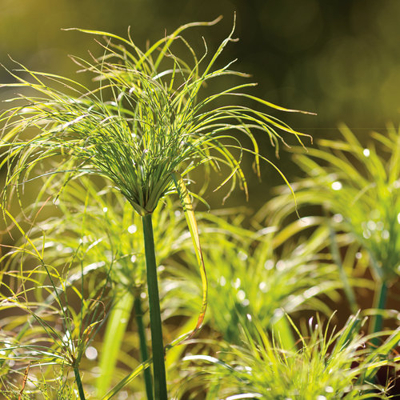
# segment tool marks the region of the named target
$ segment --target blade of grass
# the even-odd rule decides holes
[[[367,371],[365,378],[367,380],[373,380],[376,374],[380,367],[387,365],[392,362],[399,362],[399,357],[388,358],[388,356],[398,345],[400,337],[400,328],[395,329],[391,335],[387,338],[383,344],[373,350],[368,356],[366,362],[372,362],[372,364],[367,367]]]
[[[113,397],[128,384],[138,376],[147,368],[151,365],[152,361],[152,358],[150,358],[138,366],[135,370],[128,375],[109,391],[102,399],[103,400],[108,400],[112,398]]]
[[[173,172],[172,175],[174,181],[184,210],[187,222],[194,246],[197,260],[199,265],[202,284],[202,295],[203,297],[201,310],[195,328],[190,336],[191,337],[201,328],[205,315],[207,307],[208,287],[207,277],[200,242],[199,232],[195,216],[193,207],[188,190],[181,176],[178,172]]]
[[[101,357],[99,365],[101,372],[97,381],[96,386],[97,396],[104,396],[110,384],[113,376],[112,372],[117,361],[119,351],[131,312],[133,305],[133,296],[130,292],[126,292],[115,304],[110,313],[103,342]]]
[[[150,358],[143,362],[133,371],[124,378],[105,395],[101,400],[109,400],[139,375],[143,371],[150,366],[153,361],[152,356]],[[170,343],[165,347],[165,354],[170,350],[176,346],[182,344],[186,340],[187,340],[190,334],[184,334],[179,337]]]
[[[294,339],[293,334],[290,324],[284,314],[282,317],[275,321],[272,325],[272,329],[275,333],[278,339],[280,344],[284,349],[291,350],[295,349],[296,343]]]

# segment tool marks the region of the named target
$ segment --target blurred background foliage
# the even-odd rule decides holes
[[[316,112],[317,116],[274,112],[275,116],[286,122],[296,130],[312,135],[315,140],[326,138],[337,141],[341,136],[336,126],[343,121],[357,137],[363,146],[368,142],[371,131],[386,132],[388,122],[398,128],[400,117],[400,49],[398,44],[400,35],[400,0],[339,0],[333,1],[311,0],[202,0],[171,0],[164,2],[153,0],[81,0],[60,0],[56,2],[48,0],[0,0],[0,63],[11,69],[15,67],[9,56],[33,70],[49,72],[67,76],[88,85],[89,74],[75,75],[79,67],[68,58],[69,54],[89,59],[88,50],[97,56],[101,50],[93,36],[74,31],[63,32],[63,28],[80,28],[108,31],[126,38],[129,26],[132,39],[142,49],[149,40],[152,44],[166,32],[170,33],[180,25],[194,21],[210,21],[223,14],[224,19],[216,25],[208,28],[196,28],[186,32],[185,37],[200,55],[204,50],[203,35],[207,43],[209,54],[213,54],[221,42],[231,31],[235,11],[238,15],[235,36],[241,40],[226,47],[220,62],[224,65],[237,58],[234,69],[252,74],[250,81],[259,83],[250,94],[285,107]],[[249,185],[249,209],[242,216],[251,218],[273,195],[273,188],[284,183],[279,174],[267,164],[262,166],[260,183],[255,174],[251,173],[251,161],[243,162]],[[305,174],[292,160],[292,155],[282,147],[278,160],[268,138],[259,135],[260,152],[276,163],[290,182]],[[214,194],[211,189],[205,197],[213,209],[219,209],[227,190],[223,189]],[[237,191],[226,202],[226,207],[245,206],[245,194]],[[15,96],[15,89],[0,90],[0,101]],[[10,82],[12,77],[0,67],[0,83]],[[359,298],[370,307],[372,287]],[[1,244],[10,244],[17,238],[4,234]],[[211,285],[222,285],[216,270],[214,277],[211,273]],[[35,189],[37,182],[26,185],[26,192]],[[235,301],[245,292],[236,288]],[[392,307],[397,307],[398,297],[390,299]],[[235,251],[246,245],[242,238]],[[221,180],[211,183],[210,189],[216,188]],[[296,248],[287,250],[288,258],[295,252]],[[348,307],[341,302],[334,306],[343,309]],[[218,86],[212,88],[214,93],[224,89]],[[0,218],[0,231],[4,231],[4,222]],[[0,103],[0,110],[7,108],[7,104]],[[264,274],[260,276],[261,281],[256,284],[263,285]],[[308,140],[304,142],[308,148],[313,146]],[[290,144],[295,142],[285,135]],[[332,283],[332,294],[337,287]],[[233,308],[239,307],[232,300]]]
[[[86,74],[76,77],[77,66],[68,58],[68,54],[88,57],[88,49],[95,54],[100,51],[92,36],[73,31],[66,32],[61,29],[75,27],[108,31],[125,37],[129,26],[133,41],[143,48],[148,40],[152,43],[166,32],[170,33],[177,27],[188,22],[213,19],[220,15],[224,16],[222,22],[210,28],[200,28],[189,31],[187,37],[201,54],[203,48],[202,35],[206,40],[211,54],[231,30],[235,10],[237,14],[236,36],[241,40],[228,46],[221,61],[226,63],[237,58],[235,69],[252,74],[251,80],[259,83],[252,94],[286,107],[316,112],[316,117],[297,114],[274,114],[296,129],[310,134],[316,139],[324,137],[334,138],[338,135],[336,126],[340,122],[346,123],[361,141],[373,130],[383,131],[388,121],[397,125],[400,115],[400,52],[398,47],[400,2],[395,0],[341,0],[337,1],[305,0],[247,0],[193,1],[171,0],[167,2],[151,0],[120,0],[112,2],[103,0],[59,0],[55,3],[49,0],[0,0],[0,62],[10,68],[14,67],[8,55],[32,69],[65,75],[85,82]],[[250,206],[256,210],[269,198],[271,186],[283,183],[279,175],[271,167],[263,166],[261,186],[254,174],[249,174]],[[278,161],[267,137],[260,138],[261,152],[272,159],[290,180],[300,173],[290,160],[290,155],[282,150]],[[239,193],[228,200],[228,206],[243,205],[245,194]],[[207,198],[213,208],[220,207],[223,191]],[[0,69],[0,83],[12,79],[5,70]],[[1,90],[0,101],[14,96],[6,90]]]

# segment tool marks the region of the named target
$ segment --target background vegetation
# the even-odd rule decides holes
[[[155,0],[120,0],[113,2],[102,0],[86,0],[82,2],[59,0],[56,5],[48,0],[29,0],[17,3],[12,0],[1,0],[0,29],[0,62],[11,67],[8,54],[32,69],[74,76],[77,69],[75,64],[66,58],[67,53],[85,57],[88,50],[99,51],[92,37],[75,32],[65,32],[60,29],[74,27],[101,30],[125,36],[129,25],[134,42],[143,47],[148,39],[153,42],[164,34],[165,30],[170,33],[178,26],[191,21],[212,20],[222,14],[224,20],[206,32],[207,42],[212,53],[232,26],[233,13],[237,10],[237,23],[236,36],[241,40],[226,49],[225,60],[238,59],[235,68],[252,74],[259,86],[253,90],[255,95],[283,106],[316,112],[319,116],[306,118],[298,115],[285,115],[285,121],[294,128],[311,134],[315,137],[336,137],[338,122],[344,122],[360,137],[366,136],[371,128],[383,130],[388,122],[399,122],[400,93],[397,89],[400,84],[400,53],[398,49],[400,3],[395,0],[339,0],[334,2],[317,0],[283,0],[278,2],[266,0],[205,0],[200,4],[196,0],[160,2]],[[255,177],[250,177],[250,205],[257,210],[270,195],[272,184],[281,183],[279,176],[270,168],[262,168],[262,186]],[[282,151],[280,165],[289,179],[298,172]],[[267,140],[260,138],[261,154],[275,156]],[[228,205],[243,204],[244,196],[240,193],[229,200]],[[198,33],[189,33],[189,38],[201,48],[202,40]],[[221,204],[222,192],[210,197],[213,206]],[[11,78],[0,69],[0,81],[5,82]],[[0,98],[13,97],[6,91],[1,91]]]
[[[398,342],[397,313],[399,299],[395,295],[398,284],[399,169],[400,55],[397,49],[399,2],[351,1],[326,2],[314,0],[191,2],[121,1],[115,4],[103,1],[67,2],[28,1],[21,5],[2,0],[0,62],[12,69],[8,55],[32,69],[74,77],[77,67],[65,54],[88,57],[88,48],[96,57],[100,54],[92,36],[60,29],[74,27],[108,31],[126,37],[128,25],[134,42],[142,48],[185,23],[225,16],[222,22],[203,31],[211,55],[231,30],[234,11],[237,15],[236,43],[230,43],[218,67],[238,57],[234,70],[250,72],[259,84],[251,94],[283,106],[316,112],[318,116],[274,113],[295,129],[312,135],[318,145],[308,143],[308,156],[302,148],[279,149],[280,159],[268,139],[256,134],[261,153],[275,162],[298,192],[299,220],[290,194],[276,187],[284,183],[278,172],[264,163],[260,183],[251,170],[251,157],[243,159],[242,166],[248,178],[250,198],[246,205],[244,192],[236,191],[226,202],[224,211],[208,214],[199,202],[197,212],[206,262],[217,267],[210,270],[209,310],[201,336],[184,348],[173,348],[167,359],[169,387],[177,398],[202,398],[206,378],[209,399],[269,398],[269,388],[285,398],[297,392],[308,393],[310,399],[326,399],[345,392],[349,398],[367,397],[373,383],[379,392],[392,385],[390,369],[384,371],[387,380],[373,377]],[[86,389],[103,397],[110,385],[96,370],[97,359],[115,384],[139,363],[137,332],[129,318],[134,308],[135,322],[148,324],[145,296],[143,274],[142,242],[134,235],[139,224],[120,197],[100,180],[95,184],[73,182],[63,195],[59,209],[42,202],[41,218],[50,217],[30,231],[32,241],[17,242],[23,228],[15,224],[12,237],[1,228],[3,246],[19,243],[21,247],[3,258],[7,277],[3,282],[5,292],[23,280],[25,299],[17,306],[24,311],[38,306],[28,294],[32,292],[39,303],[49,305],[23,340],[26,349],[15,347],[16,362],[47,363],[53,367],[42,369],[44,386],[38,388],[50,398],[75,395],[68,388],[68,368],[84,371]],[[194,325],[200,306],[201,279],[195,266],[196,262],[182,216],[169,201],[155,217],[155,233],[158,238],[160,268],[163,321],[167,321],[166,338],[171,341]],[[15,321],[5,311],[5,332],[22,331],[33,319],[21,312]],[[204,197],[214,210],[220,209],[228,189],[214,193],[209,189]],[[198,29],[184,34],[197,51],[203,44]],[[372,324],[357,316],[349,318],[349,314],[372,307]],[[45,255],[51,286],[37,267]],[[15,88],[2,88],[0,99],[15,97]],[[314,316],[316,311],[329,317],[333,310],[339,310],[330,322]],[[141,380],[130,383],[132,392],[144,390]],[[338,374],[317,374],[328,365]],[[2,69],[0,77],[2,84],[12,80]],[[114,326],[121,350],[113,348]],[[29,277],[20,269],[25,263],[32,268]],[[282,381],[265,382],[269,376],[282,376]],[[24,205],[30,210],[29,184]],[[108,240],[92,240],[105,231]],[[106,315],[110,315],[106,329],[101,328]],[[129,397],[125,389],[118,394],[121,399]],[[13,373],[29,376],[21,367]],[[343,376],[340,371],[352,367],[352,372]],[[216,82],[213,92],[225,89]],[[2,337],[3,343],[12,350],[10,342]],[[18,393],[20,386],[10,387],[5,387]],[[85,75],[75,78],[85,84]],[[284,137],[291,146],[295,139]],[[264,332],[279,333],[271,338]],[[201,185],[201,175],[193,177]],[[357,214],[349,207],[355,203]],[[88,198],[95,201],[87,208]],[[385,328],[384,337],[377,333]]]

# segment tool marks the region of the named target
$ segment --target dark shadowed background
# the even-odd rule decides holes
[[[273,112],[278,117],[289,123],[293,128],[317,137],[335,137],[337,124],[344,121],[363,140],[372,129],[384,131],[387,122],[398,123],[400,115],[400,0],[343,0],[333,1],[311,0],[202,0],[171,0],[163,2],[152,0],[56,0],[0,0],[0,62],[10,68],[14,66],[8,55],[32,69],[67,75],[84,81],[87,76],[76,77],[77,66],[68,58],[68,54],[88,57],[87,49],[95,53],[99,50],[92,36],[74,31],[63,31],[62,28],[76,27],[108,31],[125,37],[130,25],[132,39],[142,48],[148,39],[153,42],[182,24],[194,21],[209,21],[223,14],[223,20],[215,26],[208,28],[196,28],[185,34],[198,51],[203,52],[202,35],[206,40],[211,53],[231,30],[235,11],[237,15],[236,35],[240,40],[229,45],[220,61],[226,63],[237,58],[235,69],[252,74],[252,80],[259,83],[252,93],[267,100],[286,107],[317,112],[317,116]],[[276,171],[265,165],[262,172],[262,185],[251,173],[248,177],[250,184],[250,206],[257,208],[270,197],[270,186],[283,183]],[[261,151],[277,163],[289,180],[297,174],[296,167],[289,162],[290,155],[281,150],[281,157],[278,161],[266,138],[260,136]],[[243,204],[244,196],[239,193],[228,200],[228,205]],[[0,68],[0,82],[7,82],[12,78]],[[1,101],[14,94],[3,89],[0,93]],[[220,205],[220,200],[211,198],[212,205]]]

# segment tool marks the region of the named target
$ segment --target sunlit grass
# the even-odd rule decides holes
[[[144,335],[139,342],[141,351],[145,351],[140,361],[147,360],[146,328],[149,318],[139,315],[147,311],[145,265],[143,250],[143,237],[140,233],[140,217],[118,191],[107,185],[107,181],[101,181],[96,184],[88,179],[72,180],[64,189],[57,201],[58,214],[39,223],[29,231],[32,245],[43,252],[43,258],[63,275],[69,284],[75,283],[75,289],[83,293],[88,289],[90,298],[94,297],[97,287],[107,286],[107,295],[101,300],[107,308],[107,326],[102,346],[98,340],[96,346],[100,355],[99,372],[97,382],[97,395],[102,397],[110,387],[111,382],[115,383],[114,371],[121,354],[121,350],[131,314],[135,314],[138,327],[134,334]],[[179,251],[180,239],[184,232],[186,224],[182,213],[176,211],[167,198],[164,205],[154,212],[154,229],[158,259],[161,264],[173,253]],[[27,249],[9,254],[5,267],[5,274],[24,263],[26,272],[32,258],[29,254],[34,252]],[[48,202],[41,205],[43,213],[47,207],[54,208],[53,204]],[[43,298],[36,289],[35,294],[38,301]],[[42,273],[37,279],[46,280],[46,274]],[[54,307],[54,299],[50,299],[49,306]],[[97,187],[98,183],[103,185],[102,190]],[[86,373],[86,382],[91,381]],[[140,385],[135,386],[141,389]]]
[[[83,357],[90,343],[106,318],[108,306],[105,302],[107,284],[101,282],[104,278],[93,280],[92,290],[82,288],[80,282],[89,269],[82,266],[82,274],[62,275],[41,256],[41,250],[31,242],[29,246],[12,249],[3,259],[8,267],[2,270],[1,291],[2,335],[1,339],[2,351],[0,355],[2,391],[8,392],[14,386],[22,386],[26,393],[36,394],[53,390],[62,393],[62,387],[71,385],[70,377],[74,375],[80,397],[84,393],[79,371]],[[25,379],[20,380],[22,371],[28,368]],[[28,263],[33,266],[31,270],[23,267]],[[23,384],[24,380],[28,383],[25,389]]]
[[[204,392],[204,384],[208,381],[208,395],[204,394],[205,399],[222,398],[231,400],[248,398],[255,399],[289,399],[300,398],[305,400],[354,399],[391,398],[388,393],[389,386],[380,386],[373,383],[373,378],[379,366],[392,364],[386,360],[399,338],[399,331],[394,331],[388,336],[380,348],[372,350],[366,345],[371,338],[360,333],[364,322],[358,317],[351,317],[344,328],[338,331],[329,323],[324,325],[318,318],[315,322],[312,318],[302,334],[296,327],[298,339],[297,347],[290,349],[283,347],[278,338],[267,335],[257,322],[252,321],[254,329],[250,330],[242,325],[242,333],[243,343],[238,346],[220,343],[220,352],[215,356],[190,355],[184,358],[195,371],[199,371],[196,378],[188,380],[186,388],[191,388],[190,393]],[[177,399],[184,393],[185,388],[177,388]],[[203,368],[200,373],[200,364]]]
[[[190,45],[179,35],[184,29],[205,23],[186,25],[157,42],[144,52],[138,49],[132,41],[103,32],[85,31],[91,34],[105,35],[104,56],[90,61],[73,58],[100,86],[90,89],[70,79],[47,73],[33,72],[22,66],[10,74],[18,81],[5,87],[29,88],[37,92],[37,98],[25,94],[9,101],[21,103],[3,113],[0,120],[5,124],[1,147],[9,148],[5,162],[10,168],[6,187],[11,188],[14,183],[27,181],[34,165],[56,155],[61,155],[60,163],[52,173],[67,170],[74,174],[99,173],[111,179],[140,215],[146,215],[155,209],[160,198],[173,189],[174,183],[171,173],[178,171],[183,177],[199,164],[209,164],[218,171],[220,165],[226,165],[232,170],[222,184],[231,181],[232,191],[238,179],[247,192],[244,175],[240,165],[241,155],[237,159],[233,152],[250,152],[254,154],[257,172],[260,156],[253,130],[262,131],[269,137],[274,145],[278,145],[279,130],[301,136],[282,122],[264,112],[230,102],[238,98],[251,100],[276,109],[290,111],[257,98],[242,91],[252,87],[254,83],[243,83],[218,93],[200,95],[206,82],[231,76],[244,77],[248,75],[230,69],[231,63],[219,69],[213,70],[214,65],[225,47],[232,41],[233,31],[208,61],[207,47],[199,60]],[[171,47],[175,41],[183,41],[192,59],[190,65],[172,54]],[[245,149],[232,134],[234,130],[250,138],[254,149]],[[29,139],[22,134],[30,128],[39,129],[40,134]],[[227,104],[221,105],[220,101],[227,99]],[[72,158],[76,165],[69,164]]]
[[[202,304],[195,330],[200,328],[207,307],[207,284],[196,224],[190,194],[182,177],[190,184],[189,173],[198,166],[205,166],[206,177],[202,191],[206,187],[211,169],[217,172],[227,167],[229,172],[218,188],[230,182],[229,196],[235,188],[238,182],[247,194],[247,185],[241,165],[243,154],[247,152],[254,156],[254,166],[258,175],[260,158],[272,163],[259,154],[254,132],[260,131],[267,135],[273,145],[278,146],[281,131],[294,134],[301,143],[300,134],[273,116],[241,104],[242,100],[285,111],[293,111],[272,104],[246,92],[254,83],[234,84],[219,92],[201,94],[205,84],[221,78],[244,78],[248,75],[231,69],[232,61],[221,68],[216,67],[223,49],[233,40],[234,28],[213,55],[209,56],[207,46],[204,41],[204,52],[200,58],[181,34],[184,30],[192,27],[213,25],[217,20],[210,23],[191,23],[183,26],[141,51],[128,35],[127,39],[105,32],[81,30],[86,33],[100,37],[103,56],[86,60],[76,57],[71,57],[84,71],[90,74],[97,86],[89,88],[74,80],[53,74],[32,71],[20,64],[17,70],[9,72],[16,82],[0,86],[20,89],[24,93],[9,101],[13,105],[0,116],[3,127],[1,146],[6,155],[0,166],[7,166],[7,175],[2,204],[16,199],[21,203],[24,185],[39,173],[36,167],[45,165],[45,172],[38,174],[51,182],[55,174],[63,173],[64,183],[55,195],[73,178],[88,174],[98,174],[109,179],[142,218],[148,291],[149,295],[154,377],[154,396],[161,399],[167,398],[162,327],[160,312],[152,218],[152,214],[163,197],[174,192],[178,193],[183,206],[202,275]],[[191,61],[186,61],[172,52],[177,42],[184,46]],[[234,131],[251,140],[251,149],[244,148]],[[50,169],[44,162],[56,158],[56,168]],[[85,396],[77,374],[77,382],[82,400]],[[149,400],[154,397],[149,391],[147,395]]]
[[[257,231],[240,228],[240,216],[232,209],[231,214],[236,217],[231,225],[223,218],[210,214],[198,215],[204,255],[207,265],[214,266],[208,270],[209,290],[209,310],[205,323],[218,336],[224,338],[227,342],[239,344],[241,340],[239,333],[239,321],[256,317],[264,329],[279,332],[282,341],[288,344],[293,343],[293,334],[284,317],[285,313],[293,314],[308,309],[318,310],[327,314],[333,312],[326,303],[329,298],[332,304],[339,299],[338,290],[342,288],[340,276],[329,255],[324,252],[330,231],[324,226],[318,227],[321,221],[319,218],[308,218],[308,227],[317,227],[315,232],[300,240],[296,236],[306,220],[299,220],[283,228],[276,226],[261,229]],[[176,315],[192,318],[194,310],[198,307],[198,282],[200,278],[196,270],[189,269],[184,265],[191,265],[192,252],[186,243],[186,252],[179,255],[185,263],[166,267],[166,276],[163,280],[162,290],[165,309]]]
[[[371,329],[375,332],[382,330],[382,318],[379,314],[386,306],[388,291],[391,285],[398,281],[399,271],[398,255],[400,250],[400,221],[399,217],[400,203],[400,134],[393,126],[389,126],[387,134],[372,132],[363,145],[345,125],[339,128],[344,138],[340,140],[319,140],[318,148],[310,149],[306,156],[295,150],[295,161],[306,174],[306,178],[293,183],[300,212],[303,206],[318,205],[328,218],[326,222],[332,231],[337,233],[346,232],[348,244],[352,242],[358,247],[357,253],[353,253],[353,259],[341,260],[338,252],[335,260],[339,268],[344,261],[351,268],[359,263],[359,258],[363,255],[372,272],[377,284],[373,306],[378,315]],[[293,212],[293,207],[288,201],[288,196],[274,198],[276,211],[284,217]],[[335,244],[338,239],[333,236],[331,243]]]

